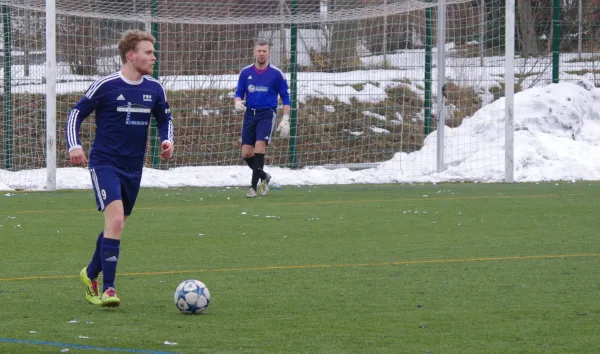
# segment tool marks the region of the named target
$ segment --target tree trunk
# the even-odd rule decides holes
[[[325,69],[333,71],[344,71],[353,70],[359,67],[359,60],[357,54],[358,32],[358,21],[335,22],[331,27],[331,37],[330,50],[328,54],[329,60],[328,64]],[[329,9],[334,10],[338,10],[346,7],[353,8],[359,5],[360,0],[344,0],[343,5],[334,0],[329,0]]]
[[[600,21],[600,0],[583,0],[583,6],[584,22],[592,23],[598,21]]]
[[[346,71],[356,69],[359,65],[359,60],[357,54],[358,30],[358,26],[357,21],[348,21],[346,22],[339,22],[332,26],[331,46],[330,55],[330,69],[333,71]]]
[[[531,4],[531,0],[519,0],[517,5],[518,9],[520,39],[521,51],[521,55],[526,57],[529,56],[537,56],[539,52],[538,49],[537,41]]]

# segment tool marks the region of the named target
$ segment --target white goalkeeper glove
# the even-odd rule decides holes
[[[290,132],[289,115],[283,115],[282,120],[279,124],[276,130],[282,138],[288,138]]]
[[[235,111],[239,113],[242,112],[246,111],[246,108],[243,101],[239,100],[235,100],[235,104],[234,107]]]

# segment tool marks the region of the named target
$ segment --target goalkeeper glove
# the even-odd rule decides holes
[[[239,100],[237,100],[236,99],[234,108],[236,112],[243,112],[247,109],[246,108],[243,101]]]
[[[284,138],[288,138],[289,137],[290,129],[289,119],[289,115],[283,115],[283,116],[282,120],[278,126],[276,131],[279,132],[280,137]]]

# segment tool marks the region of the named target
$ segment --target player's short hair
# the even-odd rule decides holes
[[[258,46],[263,46],[265,45],[270,46],[270,44],[267,40],[263,39],[259,39],[255,41],[254,45],[255,47]]]
[[[129,51],[135,51],[138,44],[142,41],[150,41],[154,45],[156,40],[150,33],[139,30],[128,30],[122,36],[118,43],[118,48],[122,63],[124,64],[127,62],[126,55]]]

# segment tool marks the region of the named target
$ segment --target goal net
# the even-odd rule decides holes
[[[285,73],[292,98],[292,136],[288,139],[274,138],[267,154],[267,168],[280,168],[293,179],[293,172],[310,168],[332,174],[324,183],[375,183],[448,180],[503,180],[505,163],[504,76],[504,1],[446,0],[444,19],[440,20],[438,2],[405,0],[232,0],[224,1],[142,0],[64,0],[56,2],[56,114],[57,183],[59,188],[89,187],[89,177],[70,168],[64,129],[71,108],[93,81],[120,69],[117,43],[124,30],[135,28],[152,32],[157,39],[158,64],[155,75],[166,89],[174,117],[176,153],[173,159],[165,162],[158,159],[156,132],[152,129],[146,164],[149,171],[167,172],[182,179],[181,185],[202,185],[208,181],[202,174],[225,176],[222,183],[238,184],[234,176],[248,174],[240,154],[241,115],[233,112],[233,96],[240,70],[253,62],[252,50],[255,39],[269,40],[272,62]],[[0,189],[46,189],[46,13],[44,0],[0,0],[2,11],[2,45],[3,63],[0,88],[3,113],[0,129]],[[83,123],[80,138],[87,153],[94,138],[94,115]],[[303,177],[290,184],[309,183]],[[356,174],[348,180],[338,176]]]

